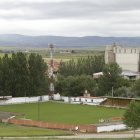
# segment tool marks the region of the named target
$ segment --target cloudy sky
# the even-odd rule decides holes
[[[14,34],[37,35],[51,35],[72,36],[130,36],[140,36],[140,0],[0,0],[0,34]]]

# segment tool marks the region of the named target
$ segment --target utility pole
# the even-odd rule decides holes
[[[113,105],[113,100],[114,92],[113,85],[112,87],[112,107]]]
[[[112,97],[114,97],[114,89],[112,85]]]

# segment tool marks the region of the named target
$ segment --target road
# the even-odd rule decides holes
[[[122,132],[106,133],[90,134],[78,134],[70,136],[48,136],[32,137],[21,137],[23,138],[19,137],[20,138],[16,137],[17,140],[20,139],[20,140],[27,139],[31,139],[29,140],[34,139],[34,140],[37,139],[46,139],[44,138],[49,139],[53,139],[55,138],[63,140],[68,139],[81,139],[79,138],[83,139],[87,140],[85,139],[96,138],[117,138],[115,139],[120,138],[132,138],[133,136],[133,131],[125,131],[127,132]],[[14,137],[3,137],[5,138],[1,138],[6,140],[13,139],[13,140],[16,138]],[[136,137],[139,138],[140,138],[140,130],[137,130],[136,133]]]

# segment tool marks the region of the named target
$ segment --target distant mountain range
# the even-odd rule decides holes
[[[101,47],[115,43],[124,47],[132,46],[133,47],[140,47],[140,37],[108,37],[92,36],[76,37],[72,37],[54,36],[30,36],[15,34],[1,34],[0,37],[0,46],[5,47],[11,47],[28,48],[45,48],[51,43],[61,48],[71,48],[75,47],[78,48],[83,47],[81,48],[92,47]]]

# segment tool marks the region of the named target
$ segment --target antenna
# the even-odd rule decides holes
[[[50,60],[49,64],[50,62],[49,73],[49,84],[50,82],[49,87],[49,92],[50,96],[53,96],[54,92],[54,73],[53,75],[54,69],[54,62],[53,58],[54,50],[54,45],[53,44],[49,44],[48,46],[50,51]]]

